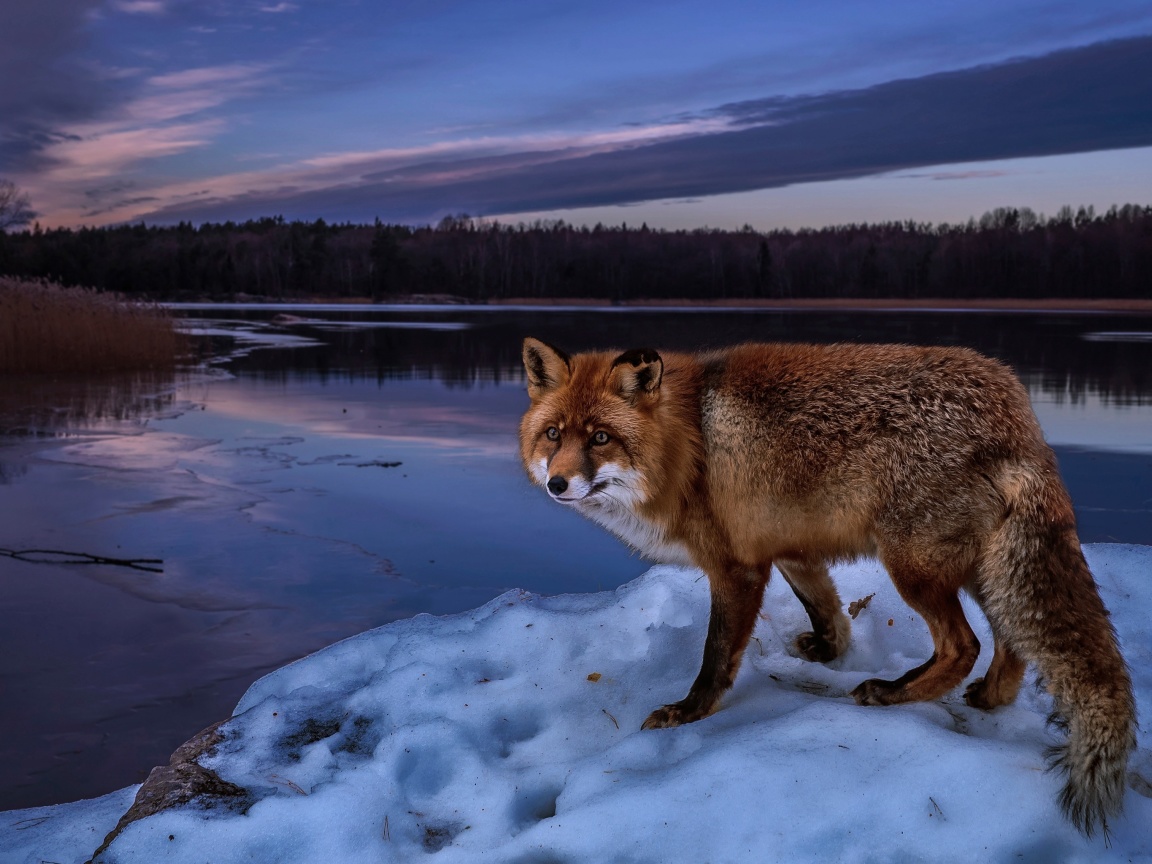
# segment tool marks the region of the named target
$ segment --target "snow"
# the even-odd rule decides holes
[[[854,623],[851,650],[826,667],[794,657],[790,640],[808,625],[802,608],[779,577],[771,581],[761,619],[735,686],[713,717],[676,729],[641,732],[640,723],[655,706],[683,697],[698,668],[708,609],[707,581],[690,568],[656,567],[613,592],[545,597],[512,591],[469,613],[442,617],[419,615],[345,640],[261,678],[242,699],[218,749],[200,763],[253,793],[248,812],[192,805],[130,824],[100,860],[114,862],[378,862],[382,861],[515,862],[1092,861],[1152,861],[1152,757],[1147,730],[1131,763],[1125,815],[1111,826],[1111,843],[1082,837],[1060,816],[1055,800],[1060,778],[1044,770],[1044,750],[1056,733],[1045,726],[1050,702],[1029,680],[1016,703],[989,713],[966,707],[958,690],[938,702],[884,708],[858,707],[847,694],[865,676],[897,676],[930,654],[930,638],[876,563],[865,561],[834,571],[845,603],[876,592]],[[131,802],[132,788],[92,801],[0,814],[0,860],[13,864],[85,861]],[[1141,717],[1152,716],[1152,547],[1095,544],[1085,548],[1131,665]],[[976,677],[990,658],[990,635],[980,613],[966,600],[966,609],[985,649]]]

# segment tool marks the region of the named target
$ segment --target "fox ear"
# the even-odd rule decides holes
[[[663,361],[658,353],[651,349],[632,349],[621,354],[613,362],[610,373],[621,396],[633,404],[643,395],[654,394],[660,387],[663,371]]]
[[[530,398],[535,399],[568,382],[570,375],[570,358],[566,353],[542,341],[529,337],[524,340],[522,354],[528,381],[528,391]]]

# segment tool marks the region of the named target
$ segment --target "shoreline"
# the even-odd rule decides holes
[[[934,311],[1021,311],[1106,312],[1152,314],[1152,299],[1047,298],[1043,299],[1017,298],[945,299],[861,298],[785,298],[767,299],[759,298],[712,300],[676,300],[638,299],[612,303],[594,299],[544,300],[537,298],[511,298],[488,302],[492,306],[582,306],[620,308],[654,308],[673,307],[775,309],[787,311],[817,310]]]
[[[212,306],[249,306],[294,307],[323,306],[392,308],[423,307],[469,310],[498,309],[585,309],[589,310],[662,309],[817,311],[984,312],[1110,313],[1115,314],[1152,315],[1152,299],[1048,298],[780,298],[668,299],[638,298],[615,302],[597,298],[545,298],[517,297],[493,299],[479,303],[457,296],[441,294],[421,294],[375,301],[370,298],[300,298],[291,300],[243,295],[227,301],[176,302],[162,301],[162,305],[177,308]]]

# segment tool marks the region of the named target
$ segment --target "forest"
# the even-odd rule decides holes
[[[961,225],[897,222],[796,230],[653,230],[645,226],[577,227],[558,220],[511,225],[463,216],[447,216],[434,226],[368,225],[289,221],[274,217],[238,223],[162,226],[133,225],[75,229],[29,229],[0,235],[0,274],[115,291],[131,297],[156,300],[302,299],[364,299],[390,303],[421,295],[447,295],[469,303],[586,298],[619,303],[637,299],[938,298],[1146,298],[1152,295],[1152,206],[1127,204],[1103,212],[1065,207],[1049,218],[1025,208],[999,208]]]

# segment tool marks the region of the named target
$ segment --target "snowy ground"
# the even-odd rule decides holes
[[[245,694],[215,755],[200,760],[255,799],[247,813],[190,807],[150,817],[127,827],[100,860],[114,862],[346,862],[417,861],[465,862],[1006,861],[1152,861],[1152,743],[1146,729],[1132,763],[1125,816],[1112,826],[1111,846],[1079,836],[1060,816],[1055,801],[1059,778],[1043,770],[1048,700],[1028,685],[1014,705],[987,714],[963,705],[959,690],[940,702],[888,708],[858,708],[847,694],[864,676],[901,674],[932,651],[925,627],[903,604],[878,566],[867,562],[837,570],[844,602],[877,593],[855,621],[851,650],[829,666],[807,663],[790,654],[791,638],[807,626],[803,611],[781,579],[774,579],[737,684],[716,715],[680,729],[640,732],[640,723],[654,706],[683,697],[698,667],[708,608],[707,584],[697,571],[659,566],[614,592],[548,597],[511,592],[470,613],[445,617],[417,616],[351,638],[264,677]],[[132,788],[93,801],[0,814],[0,859],[7,864],[85,861],[131,802]],[[1145,725],[1152,712],[1152,547],[1097,545],[1086,550],[1125,647]],[[984,619],[967,606],[985,649],[978,675],[992,653]]]

